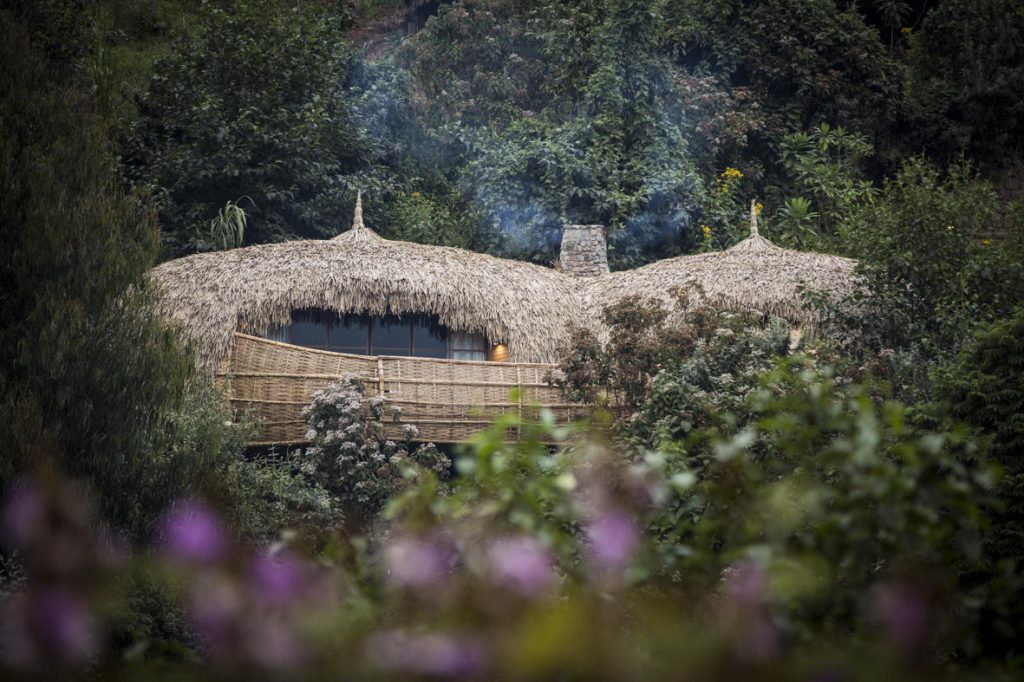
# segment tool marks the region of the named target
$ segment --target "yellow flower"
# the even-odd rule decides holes
[[[982,245],[983,245],[987,246],[991,244],[991,239],[984,239],[981,241]]]
[[[760,202],[756,202],[755,205],[755,215],[760,216],[762,212],[764,207],[762,203]]]
[[[702,224],[701,227],[703,234],[705,239],[710,239],[711,237],[711,228],[707,225]]]
[[[719,177],[725,180],[734,180],[739,179],[743,177],[743,173],[739,170],[731,167],[727,167]]]
[[[955,230],[954,226],[950,225],[948,225],[947,228],[946,228],[948,232],[952,232]]]
[[[901,30],[901,34],[905,35],[909,35],[911,34],[913,29],[910,27],[902,27]]]
[[[415,191],[411,193],[411,196],[417,198],[422,196],[421,192],[417,191]]]

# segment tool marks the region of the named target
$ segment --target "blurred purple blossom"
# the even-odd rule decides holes
[[[618,509],[609,509],[599,516],[587,527],[587,534],[590,544],[589,548],[592,559],[601,567],[611,570],[620,570],[628,564],[639,543],[639,538],[635,522],[629,515]]]
[[[228,648],[245,607],[244,596],[236,583],[221,575],[201,575],[192,586],[190,598],[190,617],[194,625],[214,654],[218,655]]]
[[[725,570],[726,590],[731,600],[739,605],[749,606],[763,603],[767,595],[768,585],[768,576],[762,567],[754,561],[746,560],[731,566]]]
[[[871,590],[869,601],[870,614],[884,629],[886,634],[899,646],[905,649],[913,649],[919,647],[924,641],[928,633],[929,619],[929,609],[927,600],[923,594],[911,585],[893,583],[877,585]]]
[[[401,539],[389,545],[385,551],[384,556],[388,581],[394,586],[420,589],[438,585],[448,574],[455,558],[454,548],[445,542],[408,539]]]
[[[99,642],[96,621],[82,598],[66,589],[51,589],[38,592],[30,592],[8,602],[3,621],[3,659],[15,666],[25,668],[51,668],[84,664],[96,652]]]
[[[486,653],[481,640],[471,637],[443,634],[412,634],[400,629],[373,634],[367,640],[366,655],[371,665],[377,668],[414,674],[453,677],[467,677],[480,674],[486,666]]]
[[[227,552],[229,543],[227,532],[217,516],[208,506],[199,501],[187,500],[176,504],[165,517],[162,528],[163,548],[174,559],[185,562],[202,564],[215,562],[223,557]]]
[[[490,545],[487,553],[492,573],[497,582],[526,597],[535,596],[548,588],[554,579],[551,557],[546,548],[537,540],[524,536],[516,536],[497,540]]]
[[[303,595],[309,589],[309,576],[304,564],[291,556],[275,556],[263,554],[254,559],[250,566],[248,574],[252,592],[255,597],[268,604],[281,605],[286,604]]]
[[[30,542],[32,538],[40,529],[46,513],[46,500],[41,490],[33,482],[23,480],[17,482],[8,489],[4,501],[3,526],[6,545],[16,549],[22,549]]]

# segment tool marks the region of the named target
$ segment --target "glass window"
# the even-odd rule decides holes
[[[437,318],[422,316],[416,316],[412,321],[412,354],[417,357],[448,358],[448,337],[447,330],[437,322]]]
[[[310,348],[327,349],[327,337],[329,321],[326,316],[317,311],[302,311],[294,315],[290,329],[291,335],[290,343]]]
[[[387,316],[374,319],[371,329],[371,355],[409,355],[411,351],[411,323],[398,316]]]
[[[266,338],[311,348],[356,354],[410,356],[464,360],[486,360],[488,356],[488,344],[486,338],[480,334],[453,333],[441,324],[436,316],[418,315],[397,316],[393,315],[379,317],[355,314],[341,315],[321,310],[301,310],[293,312],[291,324],[268,329]]]
[[[329,351],[356,354],[369,354],[369,340],[370,318],[362,315],[345,315],[338,317],[330,328],[329,335]]]
[[[265,336],[267,339],[280,342],[287,343],[289,342],[289,333],[290,325],[280,325],[275,327],[271,327]]]
[[[450,358],[457,360],[486,360],[487,350],[487,345],[486,340],[483,336],[478,334],[456,333],[450,333]]]

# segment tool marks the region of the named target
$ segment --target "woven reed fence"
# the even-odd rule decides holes
[[[543,407],[552,411],[558,424],[568,423],[585,414],[585,406],[566,402],[561,390],[548,379],[554,365],[544,364],[446,360],[411,357],[354,355],[314,350],[236,332],[231,349],[216,375],[237,413],[249,413],[261,423],[257,439],[252,445],[297,444],[306,442],[307,425],[300,414],[314,392],[347,374],[361,378],[366,396],[381,395],[385,400],[385,415],[389,418],[394,407],[402,409],[398,421],[385,420],[385,436],[401,440],[407,423],[417,426],[419,433],[416,440],[444,443],[459,443],[489,425],[497,416],[509,412],[532,417]],[[513,400],[513,389],[518,389],[518,397]]]

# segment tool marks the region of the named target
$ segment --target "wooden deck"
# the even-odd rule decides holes
[[[586,413],[586,406],[566,402],[561,390],[549,379],[555,365],[501,362],[462,361],[409,357],[353,355],[316,350],[237,333],[230,352],[216,375],[237,413],[250,412],[260,423],[259,435],[252,445],[304,444],[307,427],[299,412],[311,402],[311,394],[345,375],[354,375],[362,380],[366,397],[378,395],[385,399],[385,415],[390,416],[394,407],[401,409],[398,421],[385,420],[385,436],[403,439],[407,423],[418,427],[418,442],[461,443],[490,424],[499,415],[511,412],[527,417],[545,407],[555,415],[556,423],[568,423]]]

